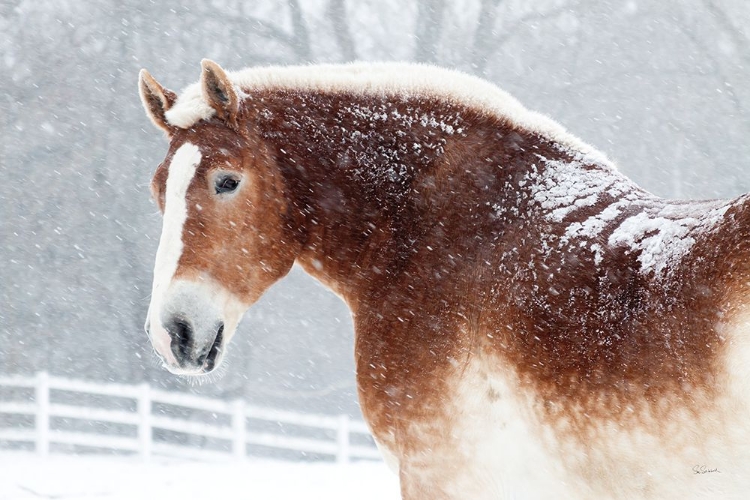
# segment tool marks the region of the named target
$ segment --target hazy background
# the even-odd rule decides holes
[[[166,152],[167,142],[144,115],[137,93],[137,71],[144,66],[165,86],[177,90],[198,79],[200,58],[209,57],[230,70],[254,65],[363,60],[401,60],[430,62],[484,76],[518,97],[526,106],[552,116],[577,135],[607,153],[627,175],[652,192],[663,196],[694,198],[732,197],[750,189],[748,138],[750,134],[750,3],[745,0],[604,1],[598,0],[291,0],[185,0],[175,3],[146,0],[0,0],[0,364],[0,374],[48,372],[99,381],[149,382],[160,387],[319,412],[357,414],[351,321],[343,303],[297,269],[250,310],[232,344],[222,379],[197,387],[160,369],[142,328],[149,300],[152,267],[162,221],[149,197],[149,177]]]

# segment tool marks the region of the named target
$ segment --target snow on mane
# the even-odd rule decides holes
[[[346,92],[368,94],[436,97],[506,119],[513,125],[554,141],[563,146],[582,153],[603,164],[610,164],[605,155],[568,132],[558,123],[546,116],[529,110],[509,94],[486,80],[457,71],[428,65],[401,63],[351,63],[327,65],[254,67],[227,74],[236,87],[241,98],[254,90],[281,89],[306,89],[324,92]],[[200,83],[194,83],[184,90],[173,107],[166,112],[168,123],[181,128],[188,128],[201,120],[210,118],[215,112],[203,98]]]

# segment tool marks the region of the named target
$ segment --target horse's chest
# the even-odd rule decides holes
[[[560,485],[565,483],[564,472],[558,455],[549,451],[530,422],[526,411],[502,375],[490,376],[473,366],[457,374],[453,374],[441,397],[417,401],[413,407],[402,412],[395,410],[392,428],[373,429],[387,462],[398,469],[401,477],[405,499],[428,498],[464,499],[545,498],[562,498]]]
[[[427,450],[427,460],[417,459],[412,471],[420,493],[442,497],[460,499],[537,498],[560,498],[560,485],[564,480],[564,469],[558,455],[549,451],[530,420],[526,410],[505,374],[501,373],[490,375],[470,366],[455,381],[444,400],[443,412],[435,416],[437,422],[429,422],[425,425],[415,424],[411,426],[410,438],[421,444],[421,449]]]

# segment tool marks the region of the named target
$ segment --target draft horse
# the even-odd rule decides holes
[[[750,384],[748,196],[729,201],[669,201],[650,195],[617,171],[605,156],[486,81],[450,70],[406,64],[371,64],[254,68],[230,74],[204,59],[200,81],[178,95],[160,85],[145,70],[140,73],[140,93],[148,116],[170,138],[169,152],[154,174],[151,191],[164,217],[146,329],[165,366],[175,374],[202,375],[218,367],[243,312],[296,263],[343,298],[353,314],[358,388],[362,411],[383,454],[399,474],[403,499],[527,499],[744,498],[750,485]]]

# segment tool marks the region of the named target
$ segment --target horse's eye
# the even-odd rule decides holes
[[[232,192],[239,186],[240,180],[235,177],[228,175],[223,175],[218,177],[215,184],[215,189],[217,194]]]

